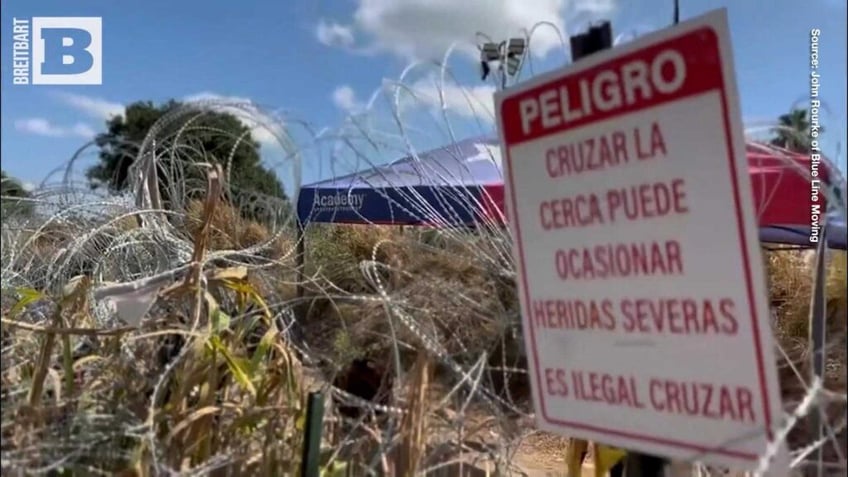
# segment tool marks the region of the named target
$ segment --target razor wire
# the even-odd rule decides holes
[[[328,163],[333,177],[350,175],[359,184],[372,188],[394,207],[428,227],[400,232],[373,224],[363,232],[346,232],[343,225],[315,225],[316,233],[307,232],[307,298],[294,297],[297,236],[293,233],[297,204],[227,185],[224,203],[235,212],[213,227],[223,243],[208,251],[203,268],[246,267],[270,308],[282,343],[294,350],[305,367],[321,368],[316,381],[342,404],[391,415],[374,456],[387,455],[398,443],[397,419],[406,413],[401,385],[389,406],[372,403],[331,385],[335,340],[339,333],[359,336],[354,346],[377,346],[398,377],[406,375],[401,357],[424,347],[442,367],[443,390],[430,414],[452,410],[430,452],[449,441],[459,456],[472,440],[491,450],[491,460],[505,468],[532,430],[529,396],[513,396],[508,384],[526,379],[526,361],[506,354],[510,347],[523,348],[517,303],[510,235],[501,218],[475,214],[493,198],[468,193],[470,172],[456,143],[465,137],[494,135],[491,110],[461,84],[450,68],[453,46],[440,63],[415,63],[376,90],[363,110],[349,116],[339,128],[321,130],[295,117],[250,103],[206,100],[178,107],[158,121],[141,144],[131,144],[128,194],[116,195],[91,187],[76,172],[97,147],[90,143],[76,152],[64,169],[50,176],[26,198],[13,198],[18,207],[5,210],[2,228],[3,313],[5,318],[24,289],[59,295],[79,275],[91,276],[96,289],[89,296],[90,327],[110,330],[125,324],[102,293],[125,286],[137,291],[181,278],[191,263],[193,238],[186,225],[197,218],[196,204],[187,198],[203,192],[203,184],[193,178],[204,163],[219,163],[230,180],[235,148],[249,137],[243,133],[223,157],[212,156],[191,139],[195,133],[222,135],[228,132],[201,125],[204,114],[223,111],[272,138],[269,167],[281,172],[291,201],[297,201],[303,171]],[[2,468],[11,471],[23,468],[38,476],[70,465],[103,474],[138,461],[137,453],[149,452],[149,463],[159,475],[204,475],[214,470],[244,466],[269,444],[261,424],[239,444],[230,443],[205,461],[178,468],[168,463],[167,446],[153,417],[160,413],[159,400],[190,351],[190,344],[207,335],[200,326],[171,322],[163,332],[134,331],[113,349],[82,353],[91,340],[74,338],[85,396],[62,397],[61,357],[54,357],[47,378],[55,415],[41,424],[41,442],[19,441],[30,376],[41,344],[37,336],[3,324]],[[787,445],[794,470],[819,465],[845,473],[846,388],[830,387],[832,376],[817,381],[806,376],[805,342],[780,341],[781,368],[790,376],[779,438],[762,461],[761,474]],[[747,128],[752,147],[784,161],[784,173],[810,178],[784,150],[752,140],[781,126],[757,123]],[[406,157],[420,186],[436,189],[433,203],[413,187],[393,183],[390,160]],[[156,367],[152,350],[169,330],[189,338],[167,365]],[[14,319],[32,326],[47,327],[56,304],[42,299]],[[145,324],[181,312],[178,305],[159,303],[153,294],[142,312]],[[825,436],[805,436],[799,431],[806,417],[824,408]],[[97,380],[129,376],[144,396],[114,397],[121,391]],[[444,144],[443,153],[460,167],[439,168],[422,159],[423,152]],[[837,369],[846,370],[843,335],[827,346]],[[822,193],[845,218],[845,191],[827,187]],[[340,440],[362,440],[362,421]],[[479,217],[473,227],[452,226],[469,213]],[[225,298],[221,303],[234,322],[244,319]],[[307,318],[296,313],[304,304],[324,310]],[[436,92],[416,90],[416,75],[427,80]],[[221,403],[219,421],[229,426],[234,418]],[[249,244],[232,236],[249,230],[256,232]],[[474,423],[486,429],[471,437],[462,433]],[[448,102],[447,91],[462,92],[459,104]],[[535,74],[530,55],[522,73]],[[536,29],[556,26],[541,23],[526,33],[529,41]],[[845,184],[835,166],[833,184]],[[235,399],[226,405],[247,413]],[[799,259],[797,274],[810,274]],[[483,159],[498,162],[488,148]],[[356,239],[365,251],[350,251]],[[717,471],[695,463],[701,473]],[[480,422],[494,417],[494,424],[486,428]],[[366,325],[342,315],[344,309]],[[364,170],[377,171],[368,178],[359,173]],[[476,341],[468,332],[487,335]],[[270,445],[285,446],[279,436]],[[466,273],[465,283],[452,276]],[[810,457],[821,450],[817,463]],[[255,222],[241,216],[261,217]]]

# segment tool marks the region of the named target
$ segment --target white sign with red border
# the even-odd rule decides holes
[[[537,422],[541,429],[655,455],[753,468],[771,440],[782,412],[764,277],[726,16],[720,10],[604,52],[495,95],[505,165],[507,206],[519,277],[519,288]]]

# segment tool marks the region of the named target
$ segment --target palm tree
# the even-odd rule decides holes
[[[799,153],[810,153],[810,124],[807,110],[795,108],[788,113],[780,116],[779,121],[780,126],[774,129],[775,137],[770,141],[772,145],[784,148]],[[823,131],[820,127],[819,132]]]
[[[4,213],[11,212],[21,213],[27,215],[31,214],[33,207],[33,203],[20,200],[28,198],[32,196],[18,179],[8,176],[4,171],[0,170],[0,196],[2,196],[2,209]]]
[[[7,175],[6,171],[0,170],[0,195],[4,196],[7,198],[29,198],[30,194],[19,180],[13,177]]]

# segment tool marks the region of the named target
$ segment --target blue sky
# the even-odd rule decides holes
[[[37,183],[51,170],[64,164],[122,105],[137,100],[216,96],[246,98],[268,108],[282,108],[288,117],[307,122],[317,129],[334,130],[341,127],[350,113],[361,111],[370,96],[388,81],[396,81],[412,60],[439,57],[453,41],[473,42],[475,30],[501,39],[541,20],[551,21],[570,34],[583,29],[588,21],[608,16],[616,33],[632,31],[643,33],[664,27],[671,21],[672,1],[649,0],[309,0],[173,1],[117,2],[111,0],[4,0],[2,15],[2,168],[25,181]],[[822,94],[831,111],[822,118],[827,131],[826,152],[833,158],[846,136],[846,0],[680,0],[683,19],[720,7],[728,8],[743,115],[747,124],[764,123],[787,111],[794,103],[805,101],[808,95],[809,29],[821,28]],[[99,16],[103,18],[103,84],[98,86],[13,86],[10,78],[12,18],[33,16]],[[475,61],[461,49],[450,61],[459,82],[445,93],[458,136],[478,133],[490,126],[485,113],[492,88],[476,78]],[[421,92],[405,126],[421,133],[421,148],[448,138],[443,118],[433,117],[433,68],[422,67],[402,83]],[[532,41],[535,71],[552,69],[566,61],[551,30],[541,31]],[[307,160],[303,180],[309,181],[330,175],[325,152]],[[389,109],[375,107],[369,127],[393,128]],[[480,101],[474,113],[468,109],[465,92]],[[276,153],[274,144],[262,146],[271,164]],[[296,137],[304,145],[311,140],[305,133]],[[441,133],[424,134],[435,126]]]

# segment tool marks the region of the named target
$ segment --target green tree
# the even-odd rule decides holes
[[[27,191],[21,182],[17,179],[7,175],[5,171],[0,170],[0,196],[2,196],[2,208],[3,213],[11,213],[23,215],[31,215],[34,209],[34,204],[25,200],[20,200],[30,198],[31,194]]]
[[[154,137],[171,145],[175,135],[185,126],[178,141],[178,145],[192,148],[181,148],[181,158],[201,162],[214,161],[224,163],[232,156],[230,167],[230,184],[233,189],[258,193],[279,198],[286,199],[282,184],[273,171],[263,167],[260,161],[260,145],[252,136],[248,128],[236,117],[229,113],[204,111],[202,115],[188,114],[175,121],[167,123]],[[144,140],[156,122],[165,115],[181,106],[180,102],[172,100],[160,105],[147,101],[139,101],[127,106],[123,115],[114,117],[106,122],[106,132],[98,135],[95,140],[99,150],[99,162],[85,172],[93,187],[106,187],[115,192],[124,191],[129,184],[128,172]],[[199,168],[184,168],[182,173],[186,180],[204,182],[202,172]],[[162,188],[162,198],[168,202],[167,191]]]
[[[771,144],[780,147],[799,153],[809,153],[811,145],[810,130],[810,124],[808,116],[808,110],[796,108],[787,113],[780,116],[778,120],[781,127],[775,129],[775,137],[771,140]],[[824,131],[820,127],[819,132]]]

